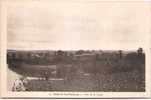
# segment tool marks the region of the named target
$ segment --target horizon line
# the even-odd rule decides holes
[[[88,51],[94,51],[92,50],[99,51],[106,51],[104,50],[109,51],[116,51],[120,50],[125,51],[134,51],[138,50],[138,48],[136,49],[6,49],[8,52],[9,50],[12,51],[10,50],[15,51],[60,51],[58,50],[65,51],[77,51],[81,50]],[[141,47],[140,46],[140,48],[141,48]]]

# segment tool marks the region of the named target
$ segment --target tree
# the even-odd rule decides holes
[[[145,54],[143,53],[143,49],[142,48],[138,48],[137,53],[139,62],[144,64],[145,62]]]
[[[140,56],[143,54],[143,49],[142,48],[138,48],[137,52],[139,57]]]
[[[79,50],[75,53],[78,55],[82,55],[80,54],[84,53],[84,50]]]
[[[123,55],[122,52],[122,50],[117,51],[119,52],[119,58],[121,59]]]
[[[61,50],[58,50],[57,53],[58,56],[63,56],[64,54],[65,53]]]
[[[56,53],[56,56],[54,61],[57,63],[60,62],[62,62],[64,58],[64,54],[65,54],[62,50],[58,50]]]
[[[27,55],[27,59],[31,59],[31,53],[28,53]]]

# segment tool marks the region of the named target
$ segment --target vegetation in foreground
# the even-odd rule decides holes
[[[28,91],[105,91],[110,92],[108,91],[121,92],[132,92],[136,91],[139,92],[145,91],[145,55],[143,52],[142,48],[140,48],[136,51],[127,52],[122,50],[116,51],[103,51],[99,50],[99,51],[95,50],[91,51],[87,50],[87,51],[83,50],[75,51],[60,51],[62,50],[56,51],[8,51],[7,58],[8,65],[10,69],[24,76],[31,77],[37,77],[40,79],[35,79],[29,80]],[[53,77],[55,80],[52,80]],[[61,80],[57,80],[58,79],[63,79]]]

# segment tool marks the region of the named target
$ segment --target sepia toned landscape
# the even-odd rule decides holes
[[[19,92],[50,92],[50,94],[53,92],[73,92],[86,93],[95,92],[99,93],[104,92],[110,92],[113,96],[112,92],[122,92],[120,95],[124,92],[139,92],[140,94],[148,91],[148,86],[147,84],[149,77],[145,77],[148,75],[148,65],[150,38],[150,22],[149,24],[150,16],[150,11],[148,5],[139,3],[127,3],[115,2],[115,3],[86,0],[74,1],[47,1],[45,2],[37,1],[29,3],[19,2],[21,3],[14,3],[7,6],[6,19],[6,38],[7,36],[5,47],[7,51],[7,82],[3,83],[8,86],[6,89],[12,93]],[[108,97],[110,93],[106,95],[104,93],[100,96]],[[54,96],[53,94],[49,96]],[[125,95],[132,96],[127,94]]]
[[[7,62],[9,70],[14,73],[20,76],[27,78],[28,82],[26,85],[27,91],[81,91],[85,91],[120,92],[141,92],[145,91],[145,54],[142,48],[138,48],[132,51],[120,50],[64,50],[11,50],[7,50]],[[18,78],[20,77],[15,77]],[[13,89],[8,89],[11,90]]]

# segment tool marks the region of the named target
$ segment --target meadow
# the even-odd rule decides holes
[[[141,48],[137,49],[139,50],[133,51],[121,51],[123,50],[115,51],[104,51],[100,50],[100,51],[96,50],[88,51],[83,50],[75,51],[60,51],[62,50],[56,51],[8,51],[7,56],[7,61],[9,70],[11,70],[15,72],[20,75],[27,77],[36,77],[36,79],[29,79],[28,87],[28,91],[97,91],[112,92],[110,91],[117,92],[141,92],[145,91],[145,52],[144,54]]]

